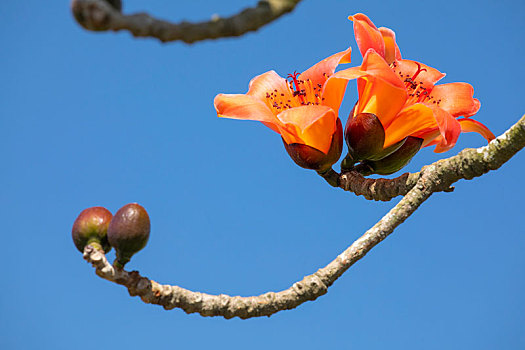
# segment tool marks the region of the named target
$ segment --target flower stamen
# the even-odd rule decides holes
[[[287,76],[287,90],[275,90],[266,92],[265,96],[269,107],[277,113],[279,113],[287,109],[303,106],[314,105],[322,105],[325,98],[323,95],[323,84],[319,83],[315,83],[312,79],[308,78],[304,80],[297,78],[301,74],[295,71]],[[331,74],[323,73],[323,77],[327,80]]]
[[[400,71],[395,71],[398,66],[394,61],[390,66],[393,71],[399,74],[400,78],[403,80],[407,89],[408,97],[407,104],[419,103],[428,101],[428,103],[435,98],[431,94],[433,86],[425,87],[423,81],[416,82],[416,79],[421,72],[427,71],[427,69],[422,67],[418,62],[414,62],[418,67],[417,71],[411,77],[407,74],[404,74]],[[435,104],[441,102],[433,100],[432,103]]]

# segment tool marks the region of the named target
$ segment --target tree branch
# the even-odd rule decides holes
[[[154,18],[144,12],[130,15],[124,15],[115,7],[109,4],[107,0],[72,0],[71,6],[73,14],[78,23],[86,29],[93,31],[115,31],[126,30],[130,32],[136,37],[151,37],[156,38],[163,42],[177,41],[179,40],[188,43],[209,39],[240,36],[250,31],[255,31],[285,14],[292,11],[301,0],[260,0],[255,7],[245,9],[239,13],[227,18],[222,18],[215,16],[209,21],[194,23],[186,22],[174,23]]]
[[[366,255],[372,248],[383,240],[411,215],[419,206],[435,192],[447,190],[452,184],[460,179],[471,179],[498,168],[525,146],[525,115],[514,126],[486,146],[476,149],[465,149],[457,155],[447,159],[441,160],[423,168],[413,186],[394,208],[389,211],[383,218],[336,258],[325,267],[295,283],[288,289],[278,292],[270,292],[257,296],[246,297],[222,295],[212,295],[188,290],[177,286],[163,285],[140,275],[137,271],[130,272],[114,268],[107,260],[104,254],[88,245],[84,250],[84,258],[96,268],[97,275],[110,281],[126,286],[131,296],[139,295],[145,303],[162,305],[166,309],[180,308],[187,313],[198,313],[203,316],[222,316],[226,318],[239,317],[243,319],[261,316],[269,316],[279,311],[292,309],[309,300],[313,300],[327,293],[328,288],[351,266]],[[397,181],[408,183],[411,175],[406,176],[402,175]]]

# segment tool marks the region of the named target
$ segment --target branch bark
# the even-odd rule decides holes
[[[243,319],[261,316],[269,316],[280,311],[294,308],[309,300],[314,300],[320,296],[326,294],[329,287],[346,271],[355,263],[362,258],[375,246],[393,232],[395,228],[405,221],[420,205],[434,193],[447,190],[455,182],[461,179],[471,179],[482,175],[491,170],[497,169],[525,146],[525,115],[515,125],[486,146],[476,149],[465,149],[455,156],[434,163],[422,169],[418,178],[405,196],[377,223],[367,231],[348,248],[325,267],[295,283],[287,289],[279,292],[270,292],[257,296],[246,297],[209,294],[191,291],[177,286],[163,285],[140,275],[137,271],[130,272],[114,268],[108,261],[103,253],[88,245],[84,251],[84,258],[96,268],[97,275],[112,282],[126,286],[131,296],[139,295],[145,303],[161,305],[166,309],[180,308],[187,313],[198,313],[203,316],[222,316],[226,318],[239,317]]]
[[[375,179],[371,178],[366,178],[360,173],[354,170],[344,172],[340,174],[330,168],[326,173],[319,173],[332,187],[339,187],[346,191],[352,192],[358,196],[362,194],[367,200],[388,201],[398,196],[406,195],[415,185],[422,175],[422,171],[415,173],[405,173],[395,179],[379,178]],[[450,188],[445,191],[450,192],[454,189]]]
[[[136,37],[151,37],[156,38],[163,42],[180,41],[188,43],[193,43],[201,40],[240,36],[251,31],[255,31],[285,14],[292,11],[301,0],[260,0],[255,7],[245,9],[235,15],[225,18],[215,16],[209,21],[194,23],[187,22],[173,23],[155,18],[145,13],[140,13],[129,15],[124,15],[115,7],[109,4],[107,0],[72,0],[71,6],[73,14],[78,23],[86,29],[93,31],[115,31],[126,30],[130,32]]]

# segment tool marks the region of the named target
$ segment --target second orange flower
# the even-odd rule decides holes
[[[354,31],[359,48],[364,57],[362,65],[337,72],[334,77],[345,79],[357,79],[357,83],[359,99],[348,120],[345,130],[345,136],[349,150],[349,163],[361,162],[367,168],[365,173],[390,174],[399,170],[423,147],[435,145],[435,152],[443,152],[453,148],[461,132],[478,132],[490,142],[495,136],[482,124],[469,118],[479,110],[481,104],[473,96],[473,87],[466,83],[454,83],[435,85],[445,75],[437,70],[419,62],[402,59],[400,51],[396,43],[394,32],[387,28],[377,28],[365,14],[357,14],[349,18],[354,22]]]

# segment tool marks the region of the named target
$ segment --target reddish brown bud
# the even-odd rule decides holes
[[[362,163],[370,169],[368,173],[363,174],[365,175],[373,174],[388,175],[397,172],[408,164],[415,154],[420,150],[423,140],[420,138],[409,136],[398,150],[384,158],[376,161],[371,161],[367,160]]]
[[[72,229],[72,235],[73,241],[78,250],[82,253],[86,245],[92,245],[97,249],[102,250],[107,253],[112,249],[108,242],[107,236],[108,226],[112,218],[112,213],[103,207],[92,207],[82,211],[76,219]]]
[[[298,143],[288,144],[283,140],[285,148],[290,156],[296,164],[304,168],[315,170],[319,172],[325,171],[338,161],[341,155],[343,144],[343,134],[341,120],[337,118],[336,130],[332,137],[330,148],[327,154],[326,154],[319,150],[310,146]]]
[[[150,219],[145,209],[137,203],[130,203],[119,209],[111,221],[108,228],[108,241],[116,250],[117,263],[121,268],[130,260],[133,255],[145,247],[149,238],[150,228]]]
[[[369,113],[360,113],[355,116],[348,119],[345,128],[345,139],[349,149],[349,153],[354,162],[365,160],[378,160],[383,158],[394,152],[403,144],[403,140],[384,149],[385,133],[384,128],[379,119],[375,114]]]

